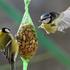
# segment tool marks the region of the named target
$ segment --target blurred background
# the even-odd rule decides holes
[[[68,8],[70,5],[70,0],[32,0],[30,6],[30,13],[32,18],[35,25],[40,25],[40,23],[38,22],[41,15],[42,14],[46,12],[46,11],[50,12],[48,11],[54,11],[61,12]],[[67,70],[67,68],[53,57],[50,56],[52,55],[48,53],[47,55],[47,49],[44,48],[44,46],[40,46],[38,49],[38,50],[35,57],[32,59],[28,67],[28,70]],[[65,31],[67,32],[66,33],[62,33],[58,32],[54,34],[49,35],[48,37],[54,41],[58,46],[59,44],[59,48],[60,48],[68,54],[70,55],[70,29],[69,29]],[[17,25],[14,20],[12,20],[0,7],[0,28],[5,27],[9,27],[14,35],[15,35],[18,29],[19,25],[19,24]],[[13,6],[15,9],[20,11],[23,16],[24,12],[24,0],[6,0],[9,4]],[[5,57],[1,52],[0,55],[0,70],[9,70],[8,63],[8,62]],[[22,70],[22,64],[19,62],[21,62],[19,57],[17,60],[17,70]]]

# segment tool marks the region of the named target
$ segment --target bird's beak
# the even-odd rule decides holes
[[[43,28],[43,23],[38,27],[39,28]]]
[[[40,26],[37,27],[40,28],[41,28],[41,24]]]
[[[38,28],[42,28],[42,25],[41,27],[42,23],[40,26],[38,26]],[[41,23],[43,22],[40,20],[37,22]]]

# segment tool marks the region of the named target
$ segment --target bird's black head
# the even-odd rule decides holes
[[[43,14],[40,18],[41,22],[50,23],[56,18],[57,18],[59,14],[56,12],[51,12]]]
[[[2,28],[2,32],[7,33],[11,32],[10,31],[10,29],[8,28]]]
[[[51,22],[56,19],[59,15],[59,13],[55,12],[52,12],[48,13],[52,16],[50,16],[51,20],[50,22]]]

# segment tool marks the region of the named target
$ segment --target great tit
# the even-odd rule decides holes
[[[64,32],[64,29],[66,29],[70,27],[70,7],[64,11],[60,13],[54,12],[55,11],[47,13],[41,15],[40,20],[40,21],[42,24],[38,27],[41,28],[45,30],[47,34],[54,33],[57,31]]]
[[[0,30],[0,48],[2,52],[3,50],[5,57],[6,55],[6,59],[8,59],[8,60],[11,65],[11,69],[14,70],[14,63],[16,60],[19,50],[18,44],[16,39],[12,34],[9,28],[2,28],[2,30]]]

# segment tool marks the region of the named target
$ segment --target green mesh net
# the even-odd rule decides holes
[[[20,25],[19,29],[16,36],[19,44],[19,53],[23,62],[23,69],[26,70],[27,68],[28,63],[36,52],[37,48],[38,48],[38,44],[36,31],[33,23],[30,16],[29,11],[29,5],[31,0],[24,0],[25,6],[25,11],[24,15],[22,19],[22,21]]]
[[[34,26],[34,25],[30,16],[29,9],[29,5],[31,0],[24,0],[25,6],[25,12],[23,17],[22,20],[21,24],[22,24],[26,25],[27,23],[27,25],[30,24]]]

